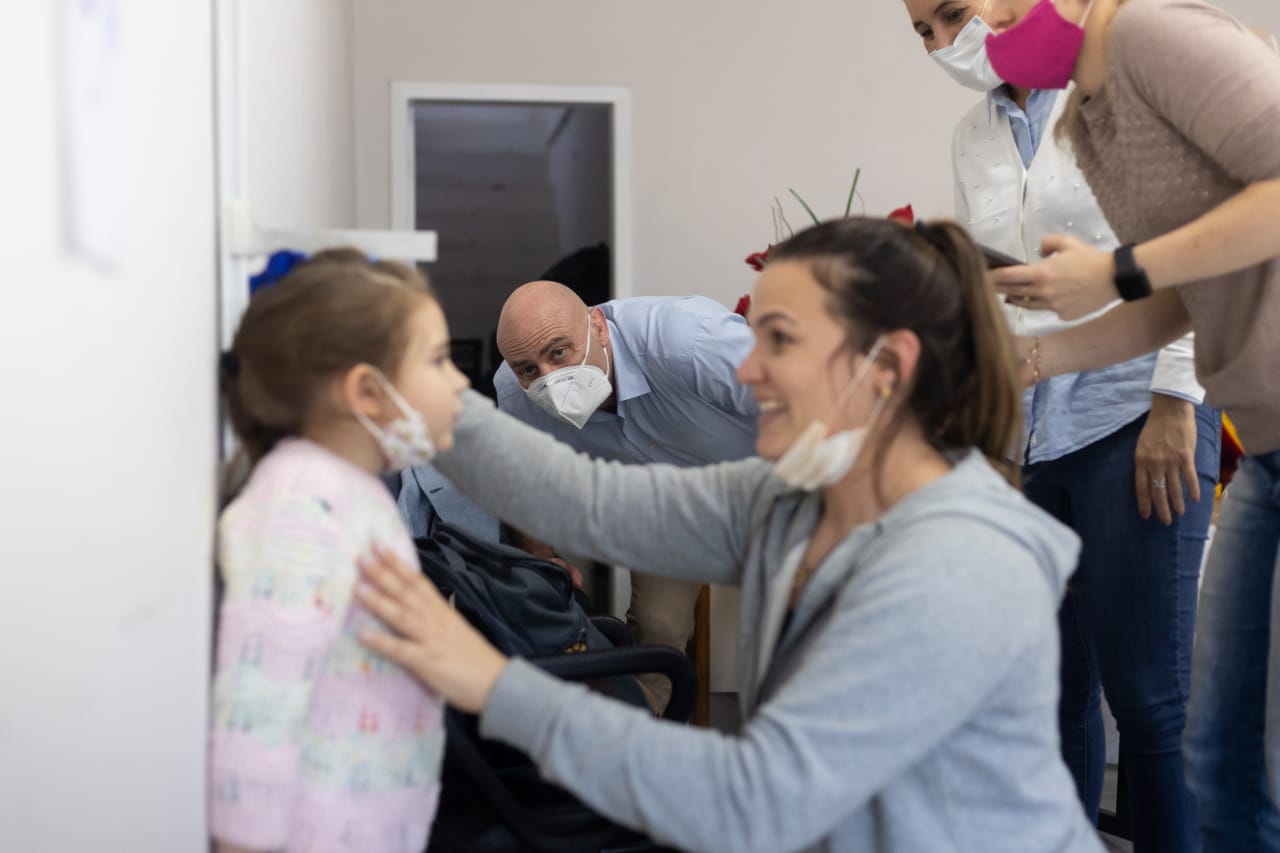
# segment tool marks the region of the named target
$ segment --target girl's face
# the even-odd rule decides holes
[[[762,411],[758,421],[757,452],[764,459],[777,460],[814,420],[823,420],[834,430],[851,428],[867,422],[875,399],[876,376],[867,374],[847,396],[839,411],[832,411],[840,394],[846,389],[861,359],[846,348],[845,330],[828,312],[825,305],[827,294],[814,279],[807,264],[796,261],[770,262],[758,280],[752,295],[749,320],[756,335],[755,345],[737,371],[739,380],[750,387]]]
[[[410,339],[398,373],[393,381],[397,389],[409,404],[421,414],[436,448],[442,452],[453,445],[453,427],[462,409],[461,394],[469,385],[468,379],[456,368],[451,359],[449,333],[443,312],[435,299],[426,299],[410,318]]]

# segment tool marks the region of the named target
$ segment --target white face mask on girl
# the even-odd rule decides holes
[[[401,413],[401,417],[394,420],[384,429],[380,427],[361,411],[354,411],[355,417],[377,440],[386,462],[386,471],[394,472],[430,462],[436,456],[436,449],[421,414],[410,405],[381,372],[375,370],[375,376]]]
[[[827,435],[828,426],[826,422],[844,403],[853,389],[857,387],[874,362],[883,345],[883,337],[879,337],[832,406],[826,418],[812,422],[774,464],[774,473],[793,488],[810,491],[834,485],[851,470],[859,455],[871,428],[875,423],[888,395],[881,396],[875,404],[867,423],[860,427]]]
[[[957,82],[966,87],[981,92],[988,92],[1003,85],[1003,81],[996,73],[989,59],[986,44],[987,37],[995,34],[982,17],[986,7],[985,3],[982,10],[966,23],[951,45],[931,52],[929,56]]]
[[[608,349],[605,347],[606,367],[604,371],[597,367],[586,363],[591,341],[591,318],[588,314],[587,340],[582,363],[561,368],[537,379],[526,390],[528,397],[538,406],[549,414],[570,424],[581,430],[592,414],[609,398],[613,391],[607,372],[610,364]]]

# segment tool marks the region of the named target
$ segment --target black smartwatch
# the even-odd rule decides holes
[[[1134,243],[1119,246],[1114,252],[1114,284],[1121,298],[1126,301],[1133,301],[1152,295],[1152,288],[1146,271],[1137,265],[1134,255]]]

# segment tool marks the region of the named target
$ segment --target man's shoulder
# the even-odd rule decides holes
[[[639,357],[667,357],[687,352],[701,340],[714,344],[725,338],[733,338],[736,330],[749,337],[750,333],[744,318],[730,311],[719,302],[704,296],[681,296],[677,297],[640,297],[615,301],[606,307],[606,315],[630,351]]]
[[[704,296],[688,295],[683,296],[633,297],[613,300],[602,306],[607,317],[619,326],[642,325],[650,323],[656,317],[667,319],[686,319],[694,325],[706,318],[732,314],[722,303]]]

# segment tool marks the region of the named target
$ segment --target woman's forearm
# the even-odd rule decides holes
[[[1153,288],[1158,290],[1233,272],[1263,263],[1280,255],[1280,231],[1274,224],[1280,220],[1280,179],[1252,184],[1217,207],[1182,227],[1139,245],[1135,248],[1135,261],[1146,271]]]
[[[1184,335],[1191,327],[1190,318],[1176,290],[1162,290],[1145,299],[1125,303],[1090,322],[1046,336],[1039,341],[1039,374],[1041,378],[1102,368],[1135,358],[1158,349]]]

